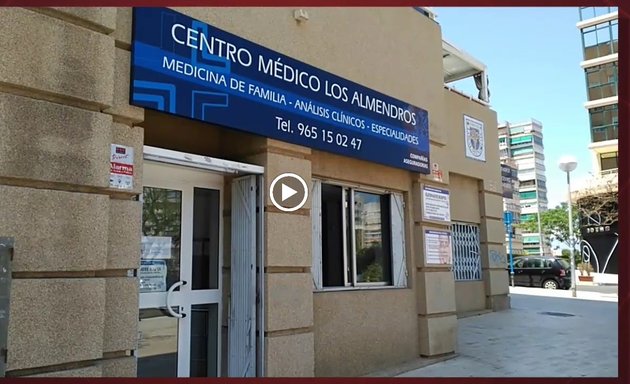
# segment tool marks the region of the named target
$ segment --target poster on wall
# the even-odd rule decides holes
[[[450,222],[450,195],[448,190],[424,185],[422,188],[422,212],[424,220],[431,220],[441,222]]]
[[[448,231],[432,229],[424,229],[425,255],[426,264],[433,264],[448,265],[452,264],[451,233]]]
[[[134,159],[134,151],[132,147],[114,144],[111,144],[110,163],[110,187],[112,188],[129,190],[133,189]]]
[[[138,274],[140,282],[140,293],[157,292],[166,292],[167,288],[166,286],[167,266],[165,260],[146,260],[142,259]]]
[[[485,161],[485,141],[484,122],[466,115],[464,115],[464,129],[465,137],[466,157],[480,161]]]
[[[425,174],[430,174],[428,111],[386,95],[297,60],[170,9],[169,8],[133,8],[132,60],[130,104],[140,107],[210,123],[291,143]]]

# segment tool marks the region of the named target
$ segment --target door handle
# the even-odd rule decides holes
[[[175,289],[179,287],[188,284],[184,281],[179,281],[175,283],[168,289],[166,297],[166,306],[167,310],[171,316],[177,318],[181,318],[185,317],[185,314],[173,312],[170,300],[171,299],[171,295]]]

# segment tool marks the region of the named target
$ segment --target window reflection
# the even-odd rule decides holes
[[[355,244],[357,283],[391,282],[390,259],[390,252],[383,252],[389,249],[389,236],[385,229],[389,228],[388,217],[388,196],[356,191],[354,195],[354,216]]]
[[[152,292],[164,292],[173,284],[179,281],[180,271],[181,214],[182,195],[181,191],[150,187],[144,187],[143,191],[142,240],[142,253],[141,266],[139,273],[141,293]]]

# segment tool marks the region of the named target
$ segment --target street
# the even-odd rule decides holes
[[[553,291],[536,288],[511,287],[512,309],[459,319],[457,357],[404,373],[398,377],[616,377],[618,370],[616,287],[604,286],[578,286],[578,299],[570,298],[570,291]],[[606,297],[615,295],[615,300]],[[583,298],[589,295],[595,299]]]

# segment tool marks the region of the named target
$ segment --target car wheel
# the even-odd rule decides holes
[[[543,281],[542,287],[546,289],[558,289],[559,285],[558,284],[555,280],[550,279]]]

